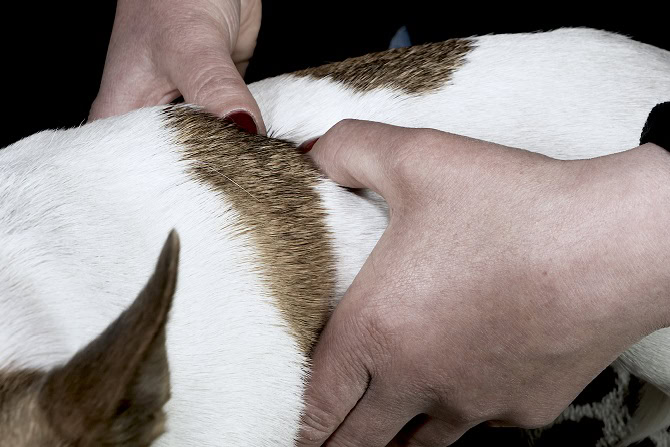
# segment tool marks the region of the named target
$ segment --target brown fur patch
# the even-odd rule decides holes
[[[206,113],[189,107],[169,107],[164,111],[169,127],[174,128],[177,143],[184,147],[184,160],[190,164],[195,178],[230,201],[234,210],[239,213],[238,232],[249,234],[258,248],[265,282],[277,299],[276,303],[284,319],[288,322],[301,349],[306,353],[310,352],[327,318],[334,293],[334,280],[335,264],[331,241],[325,222],[325,213],[315,188],[321,176],[308,157],[299,154],[291,143],[243,132],[233,125]]]
[[[28,392],[35,387],[44,374],[37,371],[25,370],[20,370],[18,371],[0,371],[0,409],[4,408],[8,404],[19,396]]]
[[[474,46],[471,39],[453,39],[448,41],[387,50],[383,52],[373,53],[318,67],[301,70],[292,74],[298,76],[309,76],[315,78],[329,78],[342,83],[358,91],[367,91],[382,87],[387,87],[404,91],[409,94],[420,94],[438,89],[449,81],[453,72],[464,64],[466,56]]]

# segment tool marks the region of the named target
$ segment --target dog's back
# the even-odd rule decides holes
[[[0,151],[0,341],[0,375],[21,369],[47,369],[68,360],[101,332],[131,302],[151,273],[162,242],[172,227],[179,231],[182,249],[178,286],[166,332],[172,396],[167,405],[167,430],[156,445],[290,445],[297,432],[309,352],[332,307],[346,289],[384,229],[387,211],[376,196],[348,192],[323,179],[290,143],[247,134],[189,107],[150,108],[67,131],[45,131]],[[610,34],[588,30],[561,30],[543,34],[484,37],[400,50],[262,81],[252,86],[271,135],[297,143],[319,135],[343,118],[369,119],[412,127],[433,127],[564,158],[594,157],[635,147],[647,113],[670,92],[670,53]],[[645,375],[644,355],[659,348],[642,343],[635,373]],[[0,415],[5,401],[0,383]],[[0,444],[5,426],[0,416]]]

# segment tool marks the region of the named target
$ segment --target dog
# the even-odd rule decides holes
[[[264,80],[249,86],[261,109],[269,136],[249,135],[191,105],[174,105],[146,108],[72,129],[44,131],[0,149],[0,447],[48,446],[293,446],[299,427],[310,353],[325,322],[386,227],[389,213],[382,199],[371,192],[343,189],[324,177],[295,145],[321,135],[344,118],[364,119],[411,127],[429,127],[529,150],[560,159],[594,158],[636,147],[649,110],[670,97],[670,53],[612,33],[587,29],[561,29],[544,33],[483,36],[386,51]],[[616,361],[651,385],[626,445],[670,423],[670,330],[661,329],[639,342]]]

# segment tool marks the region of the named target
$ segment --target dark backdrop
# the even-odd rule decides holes
[[[543,1],[542,10],[529,8],[515,10],[508,7],[496,9],[478,3],[473,6],[454,6],[444,1],[426,2],[358,1],[340,0],[336,2],[321,1],[295,2],[288,0],[264,0],[263,22],[256,51],[247,73],[248,82],[269,76],[386,48],[395,31],[406,24],[414,44],[487,33],[544,30],[565,26],[589,26],[618,31],[655,45],[670,48],[670,35],[659,11],[647,8],[639,13],[631,12],[631,7],[588,13],[580,9],[569,10]],[[111,0],[80,1],[40,1],[4,9],[0,21],[0,40],[2,59],[1,82],[5,111],[0,132],[0,148],[41,129],[76,126],[84,121],[98,88],[115,9],[115,1]]]

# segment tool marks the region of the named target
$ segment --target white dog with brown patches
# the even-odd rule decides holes
[[[310,350],[329,313],[353,279],[385,228],[388,219],[383,203],[372,195],[354,194],[323,178],[293,145],[319,135],[344,118],[358,118],[411,127],[429,127],[568,159],[595,157],[636,147],[649,110],[670,97],[670,53],[614,34],[584,29],[566,29],[546,33],[488,36],[393,51],[270,79],[251,85],[272,138],[250,135],[188,106],[148,108],[73,129],[41,132],[0,151],[0,446],[289,446],[294,442],[298,430]],[[651,393],[649,403],[658,411],[636,425],[637,438],[664,425],[670,412],[664,393],[670,394],[670,332],[662,329],[643,340],[619,359],[632,372],[664,392]],[[161,245],[172,228],[177,229],[182,246],[177,277],[178,237],[171,235],[145,292],[135,299],[154,269]]]

